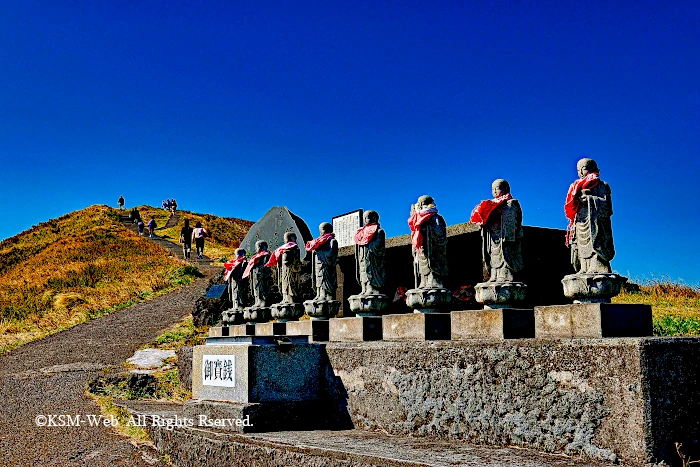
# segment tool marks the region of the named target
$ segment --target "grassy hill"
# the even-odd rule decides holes
[[[208,257],[221,260],[232,257],[254,222],[235,218],[220,217],[208,214],[202,214],[178,210],[179,222],[171,228],[157,230],[158,235],[174,243],[179,243],[180,230],[184,225],[184,220],[189,219],[190,227],[194,227],[197,222],[201,222],[203,227],[210,233],[205,242],[205,253]],[[152,215],[159,227],[164,227],[170,215],[168,211],[147,206],[139,206],[139,213],[146,224]]]
[[[192,281],[198,269],[173,256],[168,250],[128,230],[119,222],[119,212],[106,206],[95,205],[43,223],[17,235],[0,242],[0,353],[93,318],[163,293]]]

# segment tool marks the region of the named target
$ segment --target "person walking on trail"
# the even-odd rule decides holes
[[[189,219],[185,219],[183,228],[181,229],[180,236],[180,242],[183,248],[183,252],[185,259],[191,259],[191,254],[192,242],[193,230],[189,224]]]
[[[208,233],[202,226],[201,222],[197,222],[196,226],[192,234],[192,239],[194,240],[197,252],[197,259],[203,259],[204,243],[204,239],[207,237]]]
[[[138,220],[137,226],[138,234],[142,236],[143,234],[144,236],[145,225],[142,219],[140,217]]]
[[[151,216],[151,217],[147,225],[148,225],[150,238],[155,238],[155,230],[157,226],[153,216]]]
[[[120,195],[119,199],[118,200],[119,209],[122,210],[123,210],[125,202],[123,195]]]

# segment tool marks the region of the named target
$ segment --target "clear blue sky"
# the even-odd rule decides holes
[[[432,195],[449,225],[467,221],[472,207],[489,196],[492,180],[506,177],[524,210],[524,224],[564,229],[563,203],[579,157],[594,157],[614,194],[613,228],[618,253],[612,268],[637,278],[665,275],[700,284],[700,209],[696,198],[700,173],[700,1],[644,1],[580,2],[500,1],[428,2],[398,1],[327,2],[27,1],[0,4],[0,205],[4,214],[0,238],[9,237],[38,223],[93,204],[114,204],[122,193],[128,206],[158,203],[173,196],[184,209],[256,220],[275,204],[286,205],[312,227],[355,208],[376,209],[389,236],[407,233],[408,206],[424,193]]]

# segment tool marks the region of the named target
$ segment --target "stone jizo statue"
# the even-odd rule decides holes
[[[381,294],[380,289],[384,287],[385,279],[385,231],[379,227],[379,214],[373,210],[369,210],[364,213],[363,217],[365,225],[358,230],[354,238],[356,246],[356,252],[355,256],[356,262],[356,274],[358,282],[361,286],[361,295],[376,295]]]
[[[336,268],[338,253],[338,243],[333,232],[332,224],[324,222],[319,225],[320,235],[319,237],[307,243],[305,247],[307,251],[312,252],[313,256],[313,266],[314,272],[313,276],[316,293],[314,301],[327,300],[335,300],[335,296],[337,287],[337,275]]]
[[[432,197],[425,195],[419,198],[417,203],[411,207],[411,215],[408,221],[411,232],[412,249],[414,260],[414,271],[416,278],[416,287],[421,289],[428,288],[444,288],[444,280],[448,273],[446,248],[447,240],[447,232],[445,220],[438,212]]]
[[[521,241],[523,237],[522,218],[522,211],[518,201],[512,197],[509,184],[506,180],[498,179],[492,183],[492,192],[494,199],[483,201],[473,209],[470,221],[481,225],[482,245],[482,254],[485,267],[489,277],[488,282],[507,282],[514,281],[517,273],[523,269],[523,263],[521,249]]]
[[[246,285],[247,281],[242,277],[247,265],[246,254],[245,249],[239,248],[235,250],[235,258],[224,263],[225,271],[224,280],[228,282],[229,286],[229,293],[232,304],[232,311],[239,310],[243,308],[247,291]]]
[[[267,302],[269,297],[271,282],[271,269],[264,266],[269,261],[270,255],[267,242],[261,240],[256,242],[256,254],[251,257],[243,274],[242,278],[250,277],[250,286],[252,290],[255,301],[253,307],[267,307]]]
[[[611,191],[609,185],[600,179],[598,166],[594,160],[585,158],[578,161],[577,168],[579,179],[572,183],[569,189],[565,205],[566,217],[570,220],[567,235],[567,244],[571,249],[571,258],[572,264],[577,273],[585,274],[600,273],[611,273],[610,262],[615,254],[611,225],[612,207]]]
[[[299,301],[298,285],[301,268],[300,256],[301,252],[297,242],[296,234],[292,232],[286,232],[284,235],[285,244],[276,249],[271,255],[269,260],[266,264],[267,267],[271,267],[278,266],[278,283],[280,292],[282,295],[282,303],[294,303]]]

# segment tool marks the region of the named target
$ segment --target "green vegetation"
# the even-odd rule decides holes
[[[613,303],[635,303],[652,305],[653,314],[654,334],[660,336],[695,336],[700,335],[700,287],[681,284],[666,279],[646,281],[641,284],[629,284],[622,293],[613,299]]]
[[[160,295],[191,282],[200,273],[195,267],[174,257],[171,252],[157,244],[132,232],[121,224],[118,211],[105,206],[92,206],[40,224],[0,243],[0,354],[18,346],[71,327],[86,321]]]
[[[161,334],[150,344],[141,348],[157,348],[163,350],[176,350],[184,346],[190,346],[203,345],[210,326],[194,327],[192,316],[188,316],[180,322],[176,324],[173,328]]]

